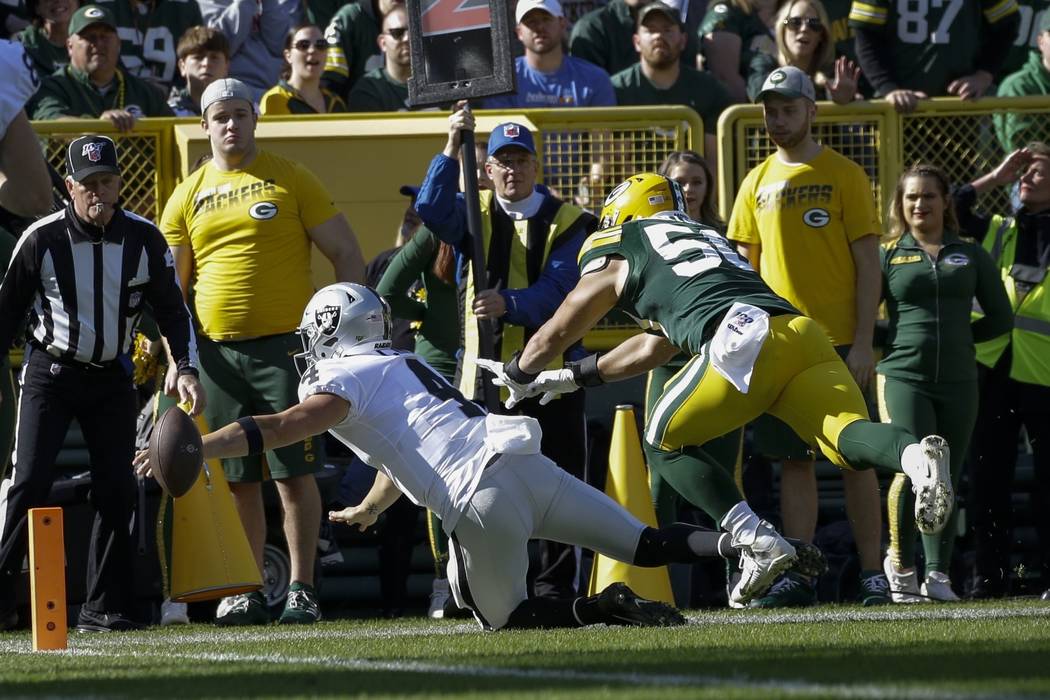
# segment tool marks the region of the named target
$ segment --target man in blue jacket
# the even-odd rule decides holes
[[[576,260],[584,239],[597,228],[597,218],[577,207],[564,203],[536,184],[540,166],[531,132],[523,125],[510,122],[498,125],[490,135],[484,169],[492,181],[494,190],[481,192],[482,232],[486,254],[486,278],[477,292],[472,274],[465,271],[461,285],[463,293],[464,346],[457,373],[459,389],[469,398],[481,400],[483,375],[478,366],[478,319],[496,324],[496,358],[505,362],[522,349],[531,333],[546,322],[580,278]],[[473,242],[467,230],[465,201],[459,193],[459,153],[461,129],[474,129],[474,117],[463,102],[449,118],[449,136],[445,149],[433,159],[416,201],[416,209],[425,225],[442,239],[468,253]],[[515,410],[538,419],[543,430],[542,453],[576,476],[583,479],[586,460],[586,426],[582,391],[541,406],[536,398],[522,402]],[[540,542],[541,571],[535,576],[534,593],[547,598],[574,598],[578,553],[574,547],[554,542]],[[555,363],[582,357],[582,348],[577,345]]]

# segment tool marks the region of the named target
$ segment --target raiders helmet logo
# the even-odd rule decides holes
[[[315,311],[315,324],[321,334],[329,335],[333,334],[338,327],[340,316],[340,307],[337,305],[327,305]]]
[[[102,152],[104,144],[100,142],[93,142],[82,145],[82,156],[86,156],[90,162],[99,162],[102,157]]]

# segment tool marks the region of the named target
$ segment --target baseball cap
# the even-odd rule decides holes
[[[104,172],[120,174],[115,143],[109,137],[98,135],[86,135],[73,140],[68,147],[66,155],[66,165],[67,175],[79,183],[92,174]]]
[[[515,14],[515,22],[519,24],[528,12],[539,9],[555,17],[564,17],[561,5],[558,0],[519,0],[516,7]]]
[[[639,11],[637,17],[637,25],[641,25],[648,16],[654,12],[660,12],[678,24],[682,24],[681,13],[678,8],[667,3],[658,0],[643,6]]]
[[[532,154],[536,153],[533,137],[529,129],[522,125],[512,122],[508,122],[497,125],[489,136],[487,155],[492,156],[503,148],[510,146],[517,146],[526,150]]]
[[[108,9],[95,5],[85,5],[77,10],[70,19],[68,30],[68,34],[78,34],[90,25],[97,24],[103,24],[116,31],[117,27],[115,19],[113,15]]]
[[[205,115],[209,106],[217,102],[236,99],[245,100],[255,109],[253,97],[250,89],[240,80],[233,78],[224,78],[213,81],[203,92],[201,99],[201,114]]]
[[[815,89],[809,76],[799,68],[792,66],[786,66],[772,71],[764,82],[756,100],[760,101],[765,93],[776,93],[792,99],[804,97],[813,102],[817,101]]]

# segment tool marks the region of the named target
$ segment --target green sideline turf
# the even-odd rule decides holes
[[[692,612],[689,626],[670,629],[596,627],[578,630],[482,633],[473,624],[424,620],[324,622],[311,627],[219,629],[200,625],[121,634],[71,634],[68,652],[32,653],[27,632],[0,634],[0,697],[34,696],[155,697],[267,697],[316,696],[525,698],[778,698],[1013,698],[1050,696],[1050,605],[1036,601],[1009,601],[990,604],[933,605],[866,609],[848,606],[785,611]]]

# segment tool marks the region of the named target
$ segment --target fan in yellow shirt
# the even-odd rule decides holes
[[[301,165],[255,148],[257,118],[248,87],[236,79],[220,79],[207,86],[201,98],[202,126],[209,138],[213,159],[180,184],[167,203],[159,226],[169,242],[184,295],[190,300],[200,328],[199,345],[201,378],[210,398],[204,414],[208,426],[223,425],[247,413],[276,413],[297,402],[298,375],[292,356],[302,349],[295,331],[312,292],[311,243],[334,264],[336,280],[361,282],[365,272],[359,245],[345,217],[334,206],[324,185]],[[311,623],[322,617],[312,583],[321,503],[313,473],[323,464],[322,441],[311,438],[289,446],[222,462],[238,512],[261,571],[266,530],[260,483],[265,478],[275,479],[286,517],[284,526],[291,562],[291,582],[280,623]],[[217,625],[264,624],[270,620],[265,600],[258,591],[223,599],[217,610]]]
[[[775,152],[746,176],[735,201],[728,233],[730,240],[760,248],[759,273],[771,288],[825,328],[835,346],[853,343],[856,324],[856,269],[849,244],[881,230],[867,174],[855,162],[824,146],[815,158],[807,162],[787,163]]]

